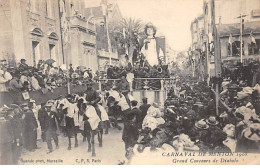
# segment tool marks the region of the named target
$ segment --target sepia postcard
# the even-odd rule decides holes
[[[0,0],[0,165],[150,165],[260,165],[260,148],[260,0]]]

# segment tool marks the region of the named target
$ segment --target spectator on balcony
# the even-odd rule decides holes
[[[41,89],[40,84],[39,86],[38,80],[34,77],[32,73],[29,73],[28,78],[28,80],[31,84],[33,90],[37,90]]]
[[[71,76],[74,71],[73,66],[72,68],[72,64],[69,64],[69,74],[70,78]]]
[[[142,113],[141,114],[141,121],[142,123],[144,119],[147,114],[147,112],[149,108],[149,107],[152,105],[148,104],[148,99],[145,97],[142,99],[143,103],[139,108],[140,109]]]
[[[130,100],[128,96],[129,90],[130,92],[130,87],[128,82],[125,77],[126,76],[122,76],[121,78],[121,82],[120,82],[118,87],[119,91],[120,92],[124,95],[127,101],[127,102],[129,105],[130,107]]]
[[[25,59],[21,59],[20,62],[20,66],[19,64],[18,70],[21,72],[26,70],[30,67],[26,64],[26,60]]]
[[[45,68],[45,66],[44,68],[45,62],[43,60],[39,60],[38,64],[37,65],[37,70],[41,72],[43,72]]]
[[[3,67],[2,69],[1,67],[0,74],[0,92],[4,92],[8,91],[7,87],[8,83],[8,80],[9,82],[12,78],[11,74],[8,72],[7,72],[5,67]]]
[[[92,70],[89,68],[88,67],[88,71],[89,79],[92,80],[93,78]]]
[[[23,70],[21,77],[20,76],[20,81],[23,86],[22,91],[29,91],[31,88],[30,81],[29,83],[28,77],[29,73],[26,69],[24,72]]]
[[[23,86],[19,79],[20,78],[20,74],[17,72],[13,74],[13,78],[10,82],[9,85],[10,91],[16,92],[20,92],[23,87]]]

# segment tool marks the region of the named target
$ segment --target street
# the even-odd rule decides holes
[[[79,146],[76,148],[74,148],[74,138],[72,138],[72,149],[67,151],[68,143],[67,137],[59,134],[59,149],[55,149],[55,145],[53,141],[52,141],[54,149],[52,153],[47,154],[48,149],[47,148],[47,143],[41,141],[43,140],[38,140],[37,144],[40,148],[33,152],[29,152],[27,151],[20,157],[19,162],[20,165],[27,164],[25,165],[32,164],[71,164],[75,165],[79,164],[106,165],[115,165],[119,163],[119,160],[123,159],[125,154],[124,143],[122,140],[122,130],[120,131],[114,128],[109,128],[109,134],[103,134],[103,147],[99,147],[98,144],[97,136],[95,136],[95,141],[96,157],[91,157],[91,152],[87,152],[88,143],[82,141],[82,136],[78,133]]]

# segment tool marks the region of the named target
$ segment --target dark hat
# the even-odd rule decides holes
[[[135,106],[139,103],[135,100],[132,100],[131,103],[134,107]]]
[[[22,62],[23,61],[27,61],[24,59],[19,60]]]
[[[72,99],[73,97],[73,95],[69,94],[65,97],[68,99]]]
[[[259,141],[260,139],[260,123],[253,123],[253,125],[252,123],[248,129],[247,127],[244,131],[243,129],[243,134],[245,138],[250,139],[248,140]]]
[[[94,84],[90,81],[89,81],[85,84],[89,85],[93,85]]]
[[[142,99],[143,101],[148,99],[149,98],[145,97]]]
[[[206,120],[207,124],[212,125],[218,125],[219,123],[216,119],[216,117],[215,116],[211,116],[207,119]]]
[[[19,108],[19,105],[15,104],[10,104],[9,107],[14,109]]]
[[[52,104],[51,103],[47,103],[46,102],[45,107],[52,107]]]
[[[204,122],[206,121],[200,120],[199,121],[195,123],[195,127],[199,129],[208,129],[209,127],[210,126],[206,124],[208,123]]]
[[[20,105],[21,108],[28,107],[28,103],[24,103]]]
[[[9,113],[14,112],[14,109],[12,108],[8,108],[6,111],[7,114],[11,114]]]
[[[63,98],[62,94],[61,96],[60,94],[56,99],[58,100],[59,99]]]

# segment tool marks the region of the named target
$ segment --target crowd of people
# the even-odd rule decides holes
[[[54,66],[55,61],[51,59],[45,61],[39,60],[38,64],[34,67],[28,66],[25,59],[21,59],[19,65],[16,67],[9,67],[6,60],[1,60],[0,75],[0,92],[5,92],[9,91],[17,93],[18,92],[29,91],[40,90],[44,93],[48,91],[53,91],[55,88],[67,85],[68,81],[74,85],[83,85],[95,78],[96,74],[93,74],[91,69],[81,66],[78,67],[74,70],[71,63],[69,66],[69,74],[67,73],[67,69],[65,65],[59,66]]]
[[[159,66],[154,66],[152,67],[146,64],[142,66],[137,62],[132,66],[130,63],[127,67],[109,66],[106,73],[99,72],[93,73],[91,69],[83,66],[78,66],[77,68],[73,68],[72,64],[69,64],[68,71],[65,65],[59,66],[54,66],[54,60],[50,59],[45,61],[43,60],[39,60],[38,64],[34,67],[26,65],[26,59],[21,59],[19,65],[16,67],[9,67],[6,60],[1,60],[0,71],[0,92],[5,92],[9,91],[17,93],[18,92],[29,91],[42,90],[43,94],[49,91],[53,91],[55,88],[67,85],[67,82],[69,82],[73,85],[85,85],[89,81],[97,81],[101,79],[122,79],[122,77],[127,78],[128,81],[132,80],[135,78],[169,78],[170,74],[167,65]],[[145,85],[140,81],[136,80],[133,85],[133,88],[137,89],[141,89]],[[160,88],[160,86],[155,86],[156,89]]]
[[[79,121],[79,115],[74,113],[79,112],[79,107],[76,102],[81,98],[83,104],[88,102],[92,104],[97,113],[101,111],[104,113],[87,116],[85,120],[89,119],[90,125],[95,130],[99,126],[94,122],[92,123],[90,118],[94,116],[93,121],[107,121],[112,119],[105,115],[107,113],[117,119],[117,115],[121,116],[124,126],[123,128],[122,139],[125,143],[126,157],[131,165],[139,161],[141,156],[147,157],[151,153],[158,151],[178,151],[223,152],[227,153],[232,152],[260,152],[260,137],[259,133],[260,129],[260,87],[258,73],[254,76],[252,81],[254,86],[248,84],[242,78],[230,79],[226,77],[220,80],[216,80],[215,83],[221,83],[220,92],[220,106],[216,110],[216,97],[213,91],[214,87],[208,86],[206,82],[196,80],[195,78],[181,77],[177,78],[168,92],[167,98],[162,106],[159,101],[148,104],[150,98],[143,98],[142,102],[139,102],[129,95],[130,89],[130,81],[135,77],[134,68],[129,66],[126,70],[120,69],[126,73],[114,73],[115,67],[110,67],[112,74],[122,74],[117,77],[122,79],[117,87],[108,86],[104,95],[94,90],[90,82],[86,82],[87,88],[86,92],[68,96],[62,95],[55,100],[50,100],[47,102],[37,106],[35,101],[31,100],[27,103],[23,104],[12,104],[7,106],[3,106],[0,111],[1,137],[1,163],[8,164],[13,164],[17,163],[19,157],[24,150],[33,151],[38,149],[37,142],[39,138],[47,142],[49,153],[53,150],[51,139],[53,139],[57,149],[59,148],[59,142],[57,134],[58,129],[66,136],[72,136],[67,124],[72,123],[79,128],[83,126]],[[19,90],[26,88],[29,89],[31,84],[25,78],[31,77],[43,72],[53,79],[56,73],[52,73],[56,68],[51,66],[47,73],[38,68],[31,71],[22,59],[21,63],[14,73],[10,71],[3,71],[3,78],[15,78],[18,69],[25,77],[16,78],[16,84],[12,84],[11,80],[9,85],[14,86],[24,81]],[[72,80],[75,72],[70,64],[69,73]],[[117,121],[113,121],[117,128],[121,129]],[[62,110],[67,107],[67,114]],[[80,75],[84,77],[84,73],[76,73]],[[27,77],[24,71],[29,71]],[[117,110],[121,114],[114,114]],[[88,73],[88,78],[93,78]],[[258,67],[256,72],[260,72]],[[217,110],[220,114],[215,114]],[[40,88],[44,86],[39,84]],[[71,149],[70,145],[67,149]]]
[[[156,66],[158,65],[150,66],[148,64],[144,64],[143,66],[138,62],[137,62],[132,66],[129,62],[128,66],[124,67],[110,66],[107,70],[107,75],[108,79],[119,79],[123,76],[126,76],[128,72],[129,73],[133,73],[135,78],[168,78],[170,77],[170,73],[168,69],[168,65]]]
[[[211,88],[204,82],[199,82],[189,79],[181,78],[171,90],[168,95],[168,99],[165,101],[164,108],[160,107],[157,102],[150,105],[147,104],[147,99],[143,99],[143,104],[133,113],[129,120],[125,123],[125,127],[136,131],[129,131],[124,140],[127,145],[126,150],[126,156],[130,161],[131,164],[139,164],[142,156],[146,158],[158,150],[160,154],[167,151],[170,152],[176,151],[180,152],[185,151],[216,152],[226,153],[233,152],[239,152],[256,153],[260,152],[260,137],[259,133],[260,129],[260,111],[259,107],[260,89],[259,85],[252,87],[244,87],[240,92],[233,93],[234,90],[233,86],[229,86],[228,90],[234,94],[226,99],[231,102],[229,107],[226,106],[218,108],[220,114],[216,115],[216,108],[215,95]],[[134,121],[133,114],[139,119]],[[236,105],[230,105],[234,102]],[[126,139],[131,139],[130,142]]]
[[[54,149],[52,143],[52,138],[57,149],[59,149],[59,139],[58,132],[62,136],[69,138],[68,150],[71,150],[71,145],[70,138],[75,137],[77,132],[81,132],[85,129],[84,122],[86,119],[90,125],[91,129],[95,130],[98,129],[98,124],[101,120],[106,126],[105,134],[108,134],[108,115],[105,109],[101,104],[103,103],[100,93],[92,88],[92,83],[88,81],[86,91],[81,93],[66,96],[60,95],[57,99],[49,100],[46,102],[37,105],[35,101],[31,99],[27,102],[19,105],[15,104],[5,105],[0,108],[0,146],[1,150],[0,161],[1,164],[17,164],[20,156],[27,151],[31,152],[40,149],[37,144],[40,140],[47,143],[48,150],[47,154],[51,153]],[[80,103],[86,104],[87,108],[86,111],[81,111]],[[77,147],[79,143],[75,142],[75,147]],[[101,114],[97,115],[99,111]]]

